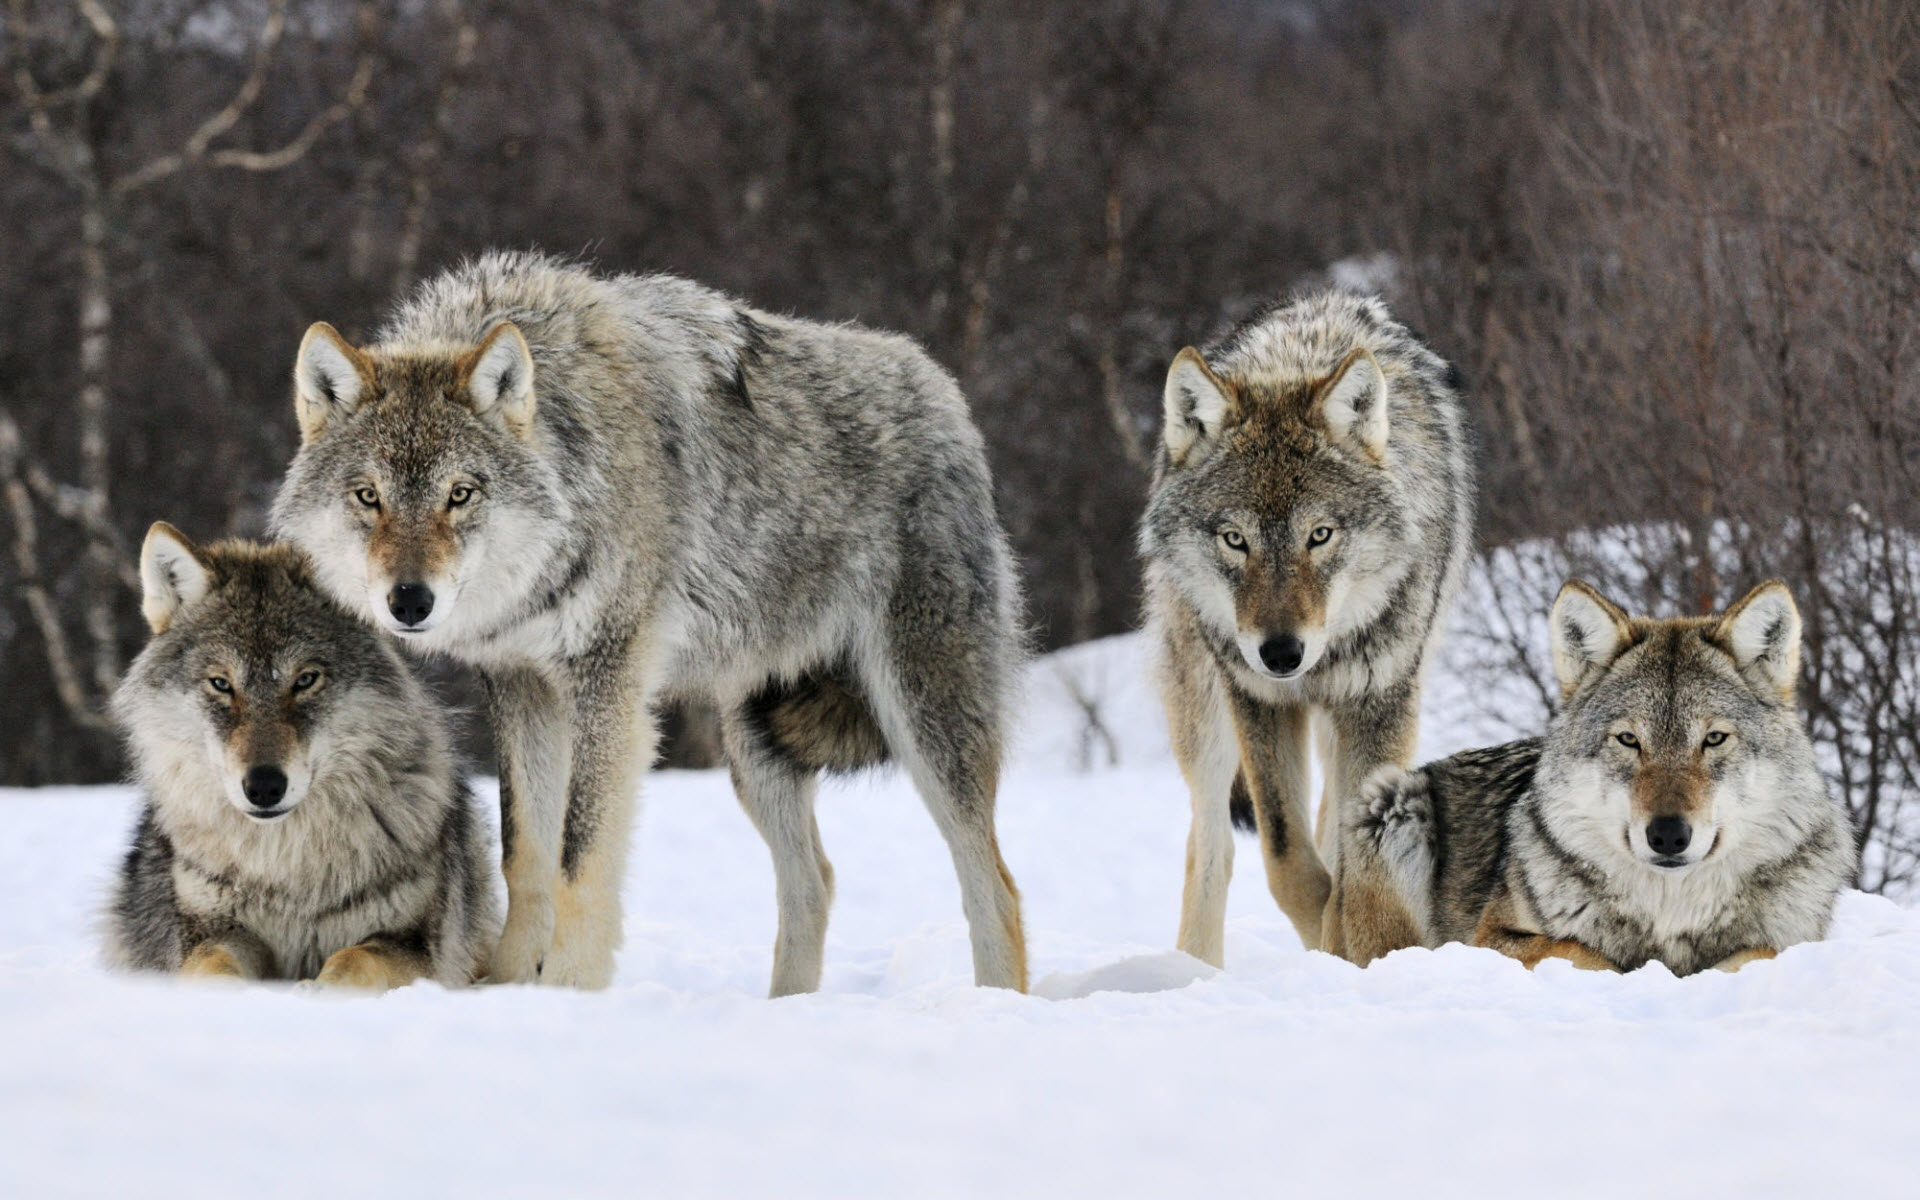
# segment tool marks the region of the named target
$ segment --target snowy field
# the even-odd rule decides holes
[[[628,933],[615,988],[595,996],[516,987],[452,993],[424,984],[378,998],[109,976],[94,963],[91,915],[128,830],[135,798],[123,788],[0,793],[0,1197],[111,1196],[1090,1196],[1898,1196],[1920,1187],[1920,912],[1860,894],[1845,896],[1833,938],[1731,976],[1593,975],[1551,961],[1532,974],[1486,950],[1403,951],[1364,971],[1303,949],[1265,892],[1255,845],[1241,842],[1223,974],[1174,953],[1187,805],[1131,639],[1114,639],[1041,663],[1000,807],[1003,849],[1025,897],[1036,996],[974,990],[954,877],[936,833],[903,780],[887,773],[823,788],[819,816],[839,886],[821,995],[765,1001],[775,916],[769,858],[718,772],[657,774],[647,783],[627,895]],[[1480,736],[1465,697],[1430,691],[1423,750],[1444,754]],[[1080,738],[1062,667],[1102,705],[1122,758]]]

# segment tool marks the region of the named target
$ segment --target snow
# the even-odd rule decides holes
[[[883,772],[823,787],[819,819],[839,883],[821,995],[765,1001],[775,916],[769,859],[719,772],[661,772],[647,781],[627,894],[627,942],[615,987],[598,995],[510,987],[451,993],[425,984],[376,998],[109,975],[94,962],[92,914],[126,836],[136,798],[119,788],[0,792],[0,1196],[635,1195],[653,1197],[1289,1195],[1303,1187],[1342,1197],[1673,1194],[1740,1197],[1903,1194],[1920,1175],[1920,914],[1872,896],[1846,895],[1832,937],[1731,976],[1596,975],[1551,961],[1532,973],[1485,950],[1402,951],[1365,970],[1304,950],[1265,892],[1255,844],[1241,842],[1222,973],[1170,950],[1178,913],[1187,803],[1149,692],[1139,639],[1122,637],[1037,663],[1021,743],[1001,796],[1001,843],[1026,899],[1034,995],[973,989],[958,896],[944,848],[905,781]],[[1470,702],[1438,678],[1429,692],[1423,753],[1455,750],[1478,731]],[[1096,744],[1087,770],[1068,680],[1101,703],[1120,761]]]

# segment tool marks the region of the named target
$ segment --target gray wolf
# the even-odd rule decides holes
[[[1710,967],[1731,969],[1825,934],[1838,894],[1856,871],[1855,841],[1845,814],[1827,792],[1795,701],[1801,622],[1789,591],[1780,582],[1763,583],[1722,615],[1662,620],[1630,616],[1577,580],[1564,586],[1551,613],[1554,661],[1565,703],[1544,737],[1457,755],[1410,772],[1388,769],[1368,784],[1350,845],[1391,875],[1417,930],[1409,945],[1459,941],[1493,947],[1531,966],[1548,957],[1565,957],[1585,968],[1631,970],[1656,959],[1681,976]]]
[[[723,743],[741,803],[771,848],[780,916],[770,988],[775,996],[818,987],[833,879],[812,812],[817,774],[896,760],[908,770],[953,854],[979,983],[1023,989],[1027,976],[1018,895],[996,845],[994,810],[1008,701],[1022,656],[1010,555],[995,515],[982,442],[954,380],[903,337],[767,314],[683,279],[604,275],[532,253],[492,253],[422,285],[369,347],[354,347],[323,322],[307,332],[294,373],[302,443],[274,507],[273,527],[312,553],[323,581],[337,597],[419,653],[445,655],[477,668],[486,687],[500,765],[508,914],[493,977],[595,988],[609,983],[621,934],[621,885],[638,776],[655,752],[654,703],[677,696],[710,699],[723,714]]]
[[[121,968],[388,988],[424,977],[457,987],[481,975],[498,923],[488,834],[456,769],[443,714],[387,640],[319,590],[305,557],[292,547],[233,541],[199,547],[166,523],[156,523],[142,549],[143,609],[154,636],[130,668],[112,703],[147,797],[105,918],[107,959]]]
[[[1261,310],[1203,353],[1187,347],[1175,358],[1166,380],[1163,442],[1141,528],[1148,632],[1157,645],[1158,679],[1179,764],[1191,792],[1192,818],[1178,946],[1209,963],[1222,964],[1226,892],[1233,856],[1229,796],[1244,796],[1254,812],[1271,892],[1307,946],[1355,956],[1403,937],[1405,924],[1383,882],[1339,863],[1340,809],[1365,777],[1383,764],[1407,765],[1415,744],[1422,672],[1470,548],[1475,488],[1456,374],[1373,299],[1327,291]],[[1306,833],[1310,723],[1326,778],[1316,846]]]

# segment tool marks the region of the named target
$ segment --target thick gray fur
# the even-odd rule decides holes
[[[486,682],[501,763],[509,911],[495,976],[585,986],[606,984],[620,940],[619,891],[636,779],[654,750],[653,705],[669,698],[707,699],[723,712],[725,745],[741,801],[773,850],[781,917],[772,988],[778,994],[817,987],[833,881],[811,810],[816,773],[895,759],[910,772],[954,854],[980,982],[1024,987],[1018,899],[994,841],[994,805],[1005,724],[1022,657],[1017,590],[979,435],[954,380],[905,337],[772,315],[690,282],[666,276],[606,275],[533,253],[491,253],[423,284],[364,352],[365,385],[348,401],[319,392],[320,414],[275,503],[274,527],[310,550],[334,594],[420,651],[473,664]],[[503,321],[518,327],[532,358],[533,420],[521,428],[485,409],[454,365]],[[451,608],[425,632],[399,631],[384,611],[382,556],[434,562]],[[420,553],[454,476],[481,483],[438,549]],[[369,516],[350,495],[365,480],[382,490],[384,508]]]
[[[290,548],[226,542],[196,551],[210,577],[207,593],[181,607],[132,664],[113,702],[146,797],[104,919],[106,958],[129,970],[177,971],[197,949],[224,946],[249,978],[311,980],[342,949],[368,944],[447,986],[467,985],[482,971],[500,924],[488,833],[455,766],[444,710],[424,689],[387,640],[319,591],[302,556]],[[270,822],[248,814],[236,772],[266,761],[295,776],[298,803]],[[287,690],[303,669],[317,665],[324,675],[316,687],[295,700]],[[208,689],[212,672],[233,680],[234,706]]]

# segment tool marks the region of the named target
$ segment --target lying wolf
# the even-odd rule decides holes
[[[444,717],[387,640],[319,591],[303,555],[289,547],[228,541],[201,548],[161,522],[149,532],[142,553],[143,609],[155,636],[130,669],[113,702],[147,798],[106,919],[107,958],[123,968],[389,988],[423,977],[461,986],[481,975],[498,923],[487,834],[455,769]]]
[[[604,987],[621,937],[620,893],[638,777],[655,751],[654,703],[673,696],[711,699],[722,712],[724,745],[741,802],[772,849],[780,917],[770,990],[779,995],[818,987],[833,881],[812,810],[817,773],[897,759],[911,775],[953,853],[979,984],[1024,989],[1027,974],[1018,896],[996,844],[994,813],[1007,704],[1020,660],[1016,589],[979,434],[954,381],[907,339],[767,314],[679,278],[602,275],[533,254],[491,254],[423,285],[370,347],[353,347],[325,323],[309,330],[296,362],[296,405],[303,441],[275,505],[273,527],[312,553],[324,584],[343,602],[420,653],[449,655],[481,671],[500,759],[508,918],[493,964],[496,979]]]
[[[1327,291],[1258,313],[1202,354],[1190,348],[1177,355],[1166,379],[1164,440],[1139,538],[1146,567],[1148,629],[1158,651],[1160,688],[1193,809],[1178,948],[1215,965],[1222,965],[1225,904],[1233,854],[1229,796],[1251,800],[1271,891],[1307,946],[1363,959],[1405,938],[1406,922],[1380,882],[1339,863],[1340,814],[1369,773],[1384,764],[1408,765],[1416,742],[1422,670],[1470,549],[1475,486],[1455,373],[1373,299]],[[1307,827],[1310,723],[1317,728],[1325,788],[1316,847]]]
[[[1410,772],[1387,771],[1370,785],[1350,843],[1382,864],[1418,924],[1417,941],[1430,946],[1456,940],[1493,947],[1531,966],[1548,957],[1565,957],[1584,967],[1631,970],[1656,959],[1681,976],[1710,967],[1729,969],[1825,934],[1838,894],[1857,868],[1855,842],[1845,813],[1829,798],[1795,702],[1801,618],[1784,584],[1763,583],[1720,617],[1657,620],[1630,617],[1587,586],[1572,581],[1559,594],[1551,616],[1554,660],[1565,704],[1544,737],[1457,755]]]

